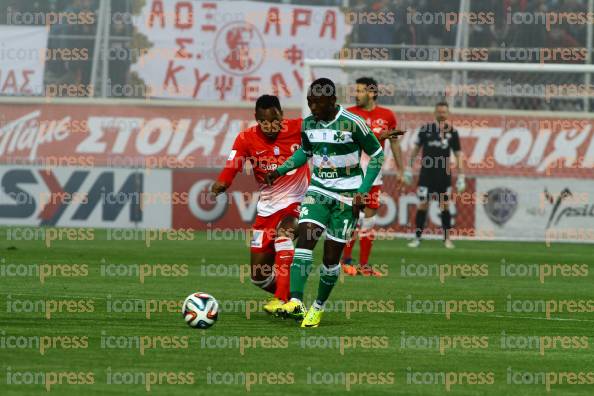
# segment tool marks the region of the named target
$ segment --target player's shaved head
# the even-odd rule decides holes
[[[257,99],[255,109],[255,118],[258,123],[263,134],[270,139],[275,139],[280,131],[282,130],[283,124],[283,114],[280,102],[277,96],[269,95],[262,95]]]
[[[308,96],[314,96],[318,97],[321,96],[336,97],[336,87],[333,81],[327,78],[317,78],[310,86],[308,92]]]
[[[308,104],[313,116],[316,120],[329,121],[335,117],[336,113],[336,87],[333,81],[327,78],[318,78],[309,86],[307,98]]]
[[[259,109],[268,109],[273,107],[279,109],[277,110],[282,111],[282,109],[278,97],[273,95],[262,95],[256,100],[256,104],[255,107],[256,111]]]

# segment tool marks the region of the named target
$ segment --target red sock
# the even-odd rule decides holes
[[[368,264],[368,262],[372,247],[374,238],[374,234],[373,230],[370,230],[366,232],[359,232],[360,250],[360,258],[359,263],[362,267]]]
[[[353,238],[346,244],[343,250],[342,256],[342,260],[341,261],[347,264],[349,264],[352,259],[352,251],[357,240]]]
[[[276,284],[275,297],[284,301],[289,301],[290,283],[290,267],[292,263],[294,254],[294,247],[290,238],[286,237],[278,237],[275,241],[275,264]]]

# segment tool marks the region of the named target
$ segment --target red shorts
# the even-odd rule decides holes
[[[378,209],[380,206],[381,185],[373,185],[369,192],[369,196],[366,201],[366,207],[373,209]]]
[[[257,216],[252,227],[251,252],[256,253],[275,253],[274,243],[276,236],[277,225],[286,217],[299,217],[299,203],[294,203],[266,217],[261,216]]]

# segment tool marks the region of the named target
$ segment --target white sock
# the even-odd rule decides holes
[[[317,300],[315,301],[314,302],[312,306],[316,309],[319,310],[323,310],[324,308],[324,304],[326,303],[322,303],[320,304]]]

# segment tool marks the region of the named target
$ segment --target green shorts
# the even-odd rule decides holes
[[[327,238],[340,242],[346,243],[350,240],[357,221],[353,215],[352,206],[339,200],[317,192],[312,191],[308,191],[301,204],[299,223],[310,222],[315,224],[325,229]]]

